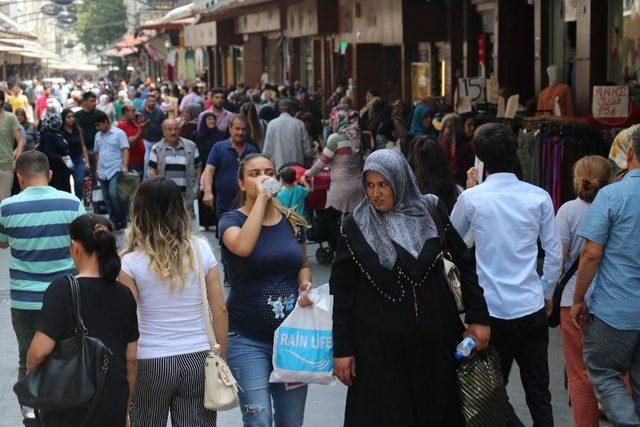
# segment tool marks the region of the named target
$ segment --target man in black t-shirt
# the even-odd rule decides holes
[[[82,129],[84,142],[90,154],[93,150],[95,140],[95,136],[97,132],[94,122],[94,114],[96,110],[97,98],[93,92],[88,91],[83,94],[82,99],[82,109],[75,113],[76,121],[77,125]]]

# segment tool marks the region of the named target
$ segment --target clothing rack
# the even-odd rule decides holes
[[[522,168],[522,176],[524,180],[547,190],[551,196],[556,212],[562,204],[575,196],[573,188],[572,170],[575,162],[586,155],[600,155],[607,158],[611,143],[602,133],[592,126],[579,119],[568,119],[557,118],[550,120],[546,118],[530,118],[521,120],[521,127],[518,134],[518,155]]]

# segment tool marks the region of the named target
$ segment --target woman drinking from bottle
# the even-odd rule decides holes
[[[238,181],[240,193],[240,208],[226,213],[220,218],[219,229],[223,256],[228,270],[231,287],[227,303],[229,315],[228,364],[241,389],[239,396],[244,426],[271,426],[290,427],[302,425],[307,391],[307,386],[287,390],[284,384],[269,384],[269,377],[272,370],[273,338],[275,330],[292,311],[301,292],[311,288],[311,271],[307,261],[303,230],[306,222],[294,213],[281,207],[263,185],[266,181],[274,178],[276,174],[274,163],[269,157],[261,154],[250,154],[239,164]],[[303,306],[310,305],[309,297],[302,297],[299,303]]]

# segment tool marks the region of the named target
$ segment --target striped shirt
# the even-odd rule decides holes
[[[41,310],[45,291],[51,282],[66,274],[75,274],[75,269],[69,252],[70,240],[68,232],[70,223],[85,212],[83,204],[73,195],[48,186],[27,187],[19,194],[4,200],[0,203],[0,242],[8,244],[11,249],[10,274],[10,304],[12,308],[27,310]]]
[[[166,154],[166,163],[164,176],[174,181],[179,187],[183,195],[186,191],[187,180],[186,163],[186,154],[183,142],[181,138],[177,148],[173,148],[167,145]],[[148,166],[153,169],[158,170],[158,166],[157,145],[154,145],[149,156]],[[194,168],[197,168],[201,166],[201,158],[200,160],[198,149],[194,148]]]

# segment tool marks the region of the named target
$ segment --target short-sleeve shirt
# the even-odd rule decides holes
[[[89,113],[80,108],[75,114],[76,122],[78,126],[82,129],[83,135],[83,139],[85,143],[87,150],[92,151],[94,150],[94,143],[97,130],[95,126],[94,118],[97,110],[95,110]]]
[[[295,185],[289,188],[283,188],[278,192],[276,197],[279,203],[284,206],[291,209],[295,209],[297,214],[304,218],[305,214],[305,202],[310,190],[300,185]]]
[[[207,164],[215,167],[214,181],[216,192],[216,209],[222,212],[226,212],[234,206],[238,192],[237,177],[239,162],[248,155],[254,153],[258,153],[258,149],[253,144],[245,143],[245,150],[239,155],[233,146],[230,139],[226,139],[217,143],[212,147],[207,160]]]
[[[136,140],[135,145],[130,143],[129,160],[130,165],[144,165],[145,148],[142,137],[140,137]],[[118,128],[124,131],[128,138],[134,136],[139,132],[140,128],[140,124],[133,122],[129,122],[125,120],[118,121]]]
[[[237,209],[224,214],[219,221],[220,241],[231,287],[227,302],[229,316],[229,331],[236,332],[253,339],[272,342],[275,330],[295,307],[298,295],[298,274],[303,262],[303,254],[300,244],[302,238],[297,237],[284,215],[278,224],[271,226],[262,226],[258,240],[252,253],[247,257],[239,257],[224,247],[223,238],[225,231],[231,227],[242,227],[248,217]]]
[[[0,202],[0,242],[7,243],[11,249],[11,259],[9,268],[10,286],[10,304],[12,308],[27,310],[41,310],[45,290],[51,282],[64,275],[76,273],[69,251],[70,240],[68,232],[70,223],[85,212],[84,206],[77,197],[67,192],[57,190],[51,186],[27,187],[21,193]]]
[[[0,116],[0,170],[8,170],[12,169],[14,144],[14,132],[19,131],[22,129],[17,117],[12,112],[4,111]]]
[[[578,235],[578,229],[591,204],[579,198],[566,202],[557,212],[556,218],[559,235],[562,243],[569,245],[569,251],[567,259],[564,264],[563,271],[567,271],[571,266],[575,260],[579,258],[584,243],[584,239]],[[567,283],[564,290],[561,301],[561,307],[572,307],[576,283],[576,273]]]
[[[100,339],[113,353],[102,394],[116,400],[121,393],[128,394],[128,385],[126,377],[126,348],[128,344],[138,340],[138,325],[135,300],[130,290],[122,284],[99,278],[82,278],[78,278],[80,294],[80,311],[89,336]],[[62,277],[51,284],[46,291],[43,307],[35,328],[56,341],[71,337],[75,326],[75,320],[73,316],[70,285],[68,278]]]
[[[122,271],[135,280],[138,291],[138,308],[140,315],[140,338],[138,344],[138,359],[145,359],[170,356],[208,350],[210,346],[208,340],[203,317],[200,278],[198,271],[189,271],[187,275],[186,286],[182,291],[172,290],[168,284],[163,282],[150,267],[149,256],[140,249],[122,256]],[[211,248],[205,239],[197,239],[202,261],[202,267],[206,273],[218,265]],[[186,256],[182,262],[187,262]]]
[[[114,175],[120,171],[123,157],[122,150],[129,148],[129,143],[125,132],[113,125],[108,132],[98,132],[95,137],[95,144],[94,149],[99,153],[98,166],[97,171],[99,179],[104,180],[111,179]]]
[[[165,167],[164,176],[174,181],[179,187],[183,195],[186,191],[187,185],[187,174],[186,169],[187,161],[187,157],[183,140],[180,138],[177,148],[173,148],[168,145],[165,151]],[[151,150],[148,163],[148,166],[153,169],[158,169],[158,156],[157,152],[158,146],[154,145]],[[194,150],[194,168],[200,167],[202,163],[197,147]]]
[[[640,257],[640,169],[631,169],[621,181],[607,186],[599,191],[581,225],[577,233],[585,239],[605,246],[604,251],[596,274],[592,282],[593,290],[589,304],[589,311],[614,328],[625,330],[640,330]]]

